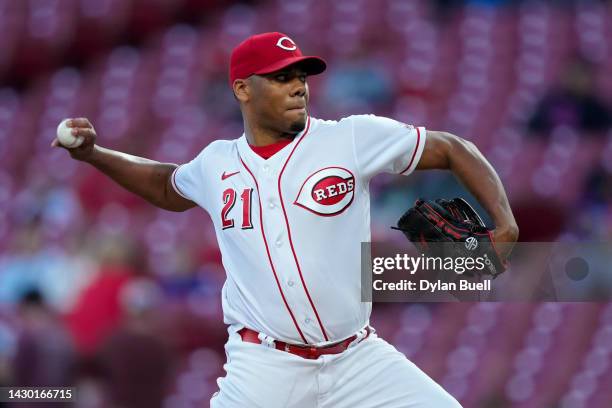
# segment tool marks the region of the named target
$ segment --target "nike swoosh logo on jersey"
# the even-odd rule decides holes
[[[221,176],[221,179],[222,181],[225,180],[230,177],[239,173],[241,172],[239,171],[238,171],[231,173],[227,174],[226,175],[225,170]]]

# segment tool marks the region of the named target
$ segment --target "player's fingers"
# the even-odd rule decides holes
[[[93,127],[90,122],[87,118],[73,118],[69,120],[66,124],[68,127],[77,128],[91,128]]]
[[[73,136],[82,136],[86,138],[91,138],[96,136],[96,135],[95,131],[91,128],[84,128],[81,127],[77,128],[73,128],[71,132]]]

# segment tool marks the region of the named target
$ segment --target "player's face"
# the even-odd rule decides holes
[[[286,134],[296,134],[303,130],[306,124],[309,93],[306,77],[306,72],[299,67],[291,67],[269,74],[251,77],[252,81],[253,91],[249,102],[260,124],[265,127]]]

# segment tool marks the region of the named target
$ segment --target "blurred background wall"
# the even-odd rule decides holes
[[[205,407],[223,370],[225,333],[219,299],[224,274],[210,219],[201,209],[178,214],[161,211],[124,191],[86,165],[71,160],[66,152],[49,148],[57,124],[65,117],[89,117],[103,146],[162,161],[180,163],[188,161],[212,140],[237,138],[243,133],[240,113],[226,82],[230,49],[252,33],[281,30],[294,38],[305,52],[325,57],[329,65],[327,73],[310,79],[312,116],[334,120],[350,114],[374,113],[435,130],[445,130],[474,141],[498,171],[506,187],[520,227],[522,241],[578,240],[609,241],[612,234],[612,4],[603,1],[317,0],[286,1],[158,0],[0,0],[0,385],[76,385],[80,388],[83,407]],[[373,326],[468,407],[612,407],[612,305],[604,303],[462,304],[379,304],[374,307]],[[398,239],[388,227],[418,197],[469,196],[447,173],[429,172],[402,178],[380,176],[372,184],[373,239]]]

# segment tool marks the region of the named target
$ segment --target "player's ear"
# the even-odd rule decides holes
[[[240,79],[236,79],[233,84],[233,91],[235,96],[238,101],[242,102],[246,102],[249,100],[250,92],[248,80]]]

